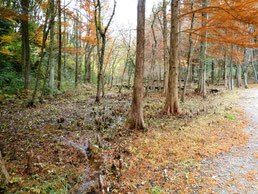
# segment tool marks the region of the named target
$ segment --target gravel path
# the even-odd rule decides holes
[[[250,126],[244,130],[250,135],[250,142],[240,148],[236,146],[232,148],[230,152],[222,154],[222,156],[214,161],[208,161],[212,164],[212,176],[216,181],[218,183],[212,191],[212,193],[218,193],[222,194],[227,193],[243,193],[254,194],[258,193],[258,176],[257,178],[258,156],[257,152],[258,144],[258,135],[257,131],[258,127],[258,88],[251,88],[253,89],[244,90],[240,91],[242,96],[240,102],[240,107],[242,108],[246,115],[247,120],[250,122]],[[211,169],[208,169],[209,172]]]

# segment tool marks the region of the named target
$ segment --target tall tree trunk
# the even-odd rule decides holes
[[[87,77],[87,81],[90,85],[91,83],[91,57],[90,55],[88,62],[87,70],[88,70],[87,76],[88,75]]]
[[[58,0],[58,33],[59,31],[58,36],[58,63],[58,87],[57,85],[58,90],[61,90],[61,67],[62,63],[61,65],[62,49],[62,39],[61,24],[61,0]]]
[[[220,85],[221,73],[222,73],[220,61],[218,61],[218,74],[217,85]]]
[[[207,93],[206,86],[206,66],[207,60],[206,62],[207,45],[207,34],[206,29],[205,31],[202,35],[202,36],[204,40],[201,41],[201,58],[200,63],[201,67],[202,79],[201,88],[201,92],[203,96],[203,98],[206,98]],[[208,19],[208,14],[204,12],[202,14],[203,18],[202,22],[202,26],[205,27],[207,19]],[[207,7],[208,3],[208,0],[202,0],[202,6],[203,8]]]
[[[178,72],[179,87],[179,93],[181,92],[182,86],[182,77],[183,71],[184,69],[182,68],[181,61],[181,53],[182,55],[181,50],[181,43],[180,45],[181,39],[181,32],[180,34],[181,30],[181,26],[180,19],[179,20],[179,34],[178,38],[179,38],[178,54],[179,52],[178,57],[178,62],[179,60],[178,64],[178,68],[179,74]],[[180,7],[179,9],[179,13],[178,13],[180,17]]]
[[[30,89],[31,70],[30,57],[30,50],[29,31],[29,15],[28,17],[29,11],[28,12],[29,6],[29,0],[23,0],[21,1],[22,7],[22,13],[26,18],[23,19],[21,23],[22,41],[22,58],[24,77],[24,89]]]
[[[226,51],[225,50],[224,59],[224,85],[227,89],[227,65],[228,61],[226,60],[228,60],[227,57]]]
[[[105,51],[106,41],[106,37],[104,36],[102,36],[102,42],[100,54],[99,63],[99,69],[98,74],[97,85],[97,89],[96,102],[100,102],[100,97],[101,89],[104,89],[102,88],[103,80],[102,82],[103,76],[103,67],[104,59]]]
[[[247,50],[247,48],[245,48],[244,51],[244,63],[243,67],[244,73],[244,84],[245,88],[248,88],[248,68],[249,58]]]
[[[179,58],[178,62],[179,60],[178,65],[178,78],[179,84],[178,82],[179,87],[178,85],[179,89],[179,94],[181,92],[182,84],[181,80],[182,82],[182,70],[183,72],[181,64],[181,60]]]
[[[75,87],[77,87],[78,83],[78,49],[76,46],[76,51],[75,64]]]
[[[116,5],[116,0],[114,0],[114,5],[112,14],[110,17],[106,27],[105,28],[102,24],[101,7],[102,9],[101,1],[99,0],[93,0],[94,5],[95,9],[95,13],[94,14],[96,30],[97,46],[98,66],[98,76],[97,85],[96,102],[100,102],[101,82],[103,86],[102,90],[103,88],[104,90],[104,86],[102,81],[103,77],[103,66],[105,53],[106,41],[106,36],[107,32],[115,13]],[[101,49],[100,46],[100,36],[101,38]]]
[[[241,67],[240,63],[237,63],[237,87],[241,87],[242,86],[242,82],[241,75],[242,74],[241,71]]]
[[[212,62],[212,67],[211,76],[211,80],[212,84],[214,84],[215,76],[215,63],[213,59]]]
[[[105,75],[103,70],[103,73],[101,81],[103,83],[101,83],[102,97],[103,99],[105,96]]]
[[[155,71],[156,55],[157,42],[154,26],[156,18],[156,13],[154,13],[154,7],[153,9],[153,18],[154,16],[151,26],[152,33],[154,44],[153,42],[152,49],[152,58],[151,67],[151,71],[152,83],[155,79],[155,73],[154,75]]]
[[[251,55],[251,62],[254,74],[254,77],[255,83],[258,83],[257,71],[256,70],[254,60],[254,54],[253,49],[250,49]]]
[[[192,32],[194,25],[195,17],[195,13],[193,13],[191,23],[191,25],[189,37],[189,50],[187,58],[187,71],[184,81],[184,86],[181,98],[181,101],[184,102],[184,100],[186,92],[187,84],[190,74],[192,63],[191,65],[192,61],[191,59],[192,57],[193,45],[192,36]],[[191,12],[194,8],[194,0],[192,0],[191,3]]]
[[[179,35],[179,0],[173,0],[171,3],[171,26],[170,45],[170,49],[169,68],[169,72],[168,91],[166,97],[165,107],[164,108],[164,112],[167,114],[171,114],[176,115],[180,113],[180,110],[178,96],[178,65]]]
[[[32,97],[28,104],[29,108],[30,106],[34,106],[35,100],[36,98],[39,85],[39,82],[41,74],[41,69],[43,60],[45,53],[46,42],[49,32],[54,21],[51,19],[49,20],[49,10],[47,10],[47,11],[44,24],[43,35],[43,40],[40,53],[40,58],[37,71],[35,87],[33,93],[32,92]],[[48,2],[51,4],[51,1]],[[47,25],[48,23],[49,22],[49,25]]]
[[[88,78],[90,75],[88,74],[90,74],[89,70],[90,66],[89,68],[90,64],[90,57],[92,52],[94,48],[94,45],[93,45],[88,49],[87,45],[85,48],[85,59],[84,64],[85,62],[84,66],[85,64],[85,70],[84,81],[85,85],[88,81],[89,84],[89,80]]]
[[[230,90],[233,90],[233,86],[234,88],[233,84],[234,80],[233,73],[233,44],[231,47],[231,52],[230,63],[230,67],[229,82],[229,86]]]
[[[191,67],[192,72],[191,75],[191,79],[194,84],[195,78],[195,65],[192,64]]]
[[[78,85],[79,76],[80,70],[80,66],[79,53],[80,47],[79,49],[80,45],[80,34],[78,29],[79,23],[78,21],[79,15],[78,11],[77,11],[74,25],[75,37],[76,35],[75,40],[75,51],[76,49],[75,58],[75,78],[74,76],[75,80],[75,89]]]
[[[66,58],[67,53],[63,53],[63,74],[65,79],[66,77],[66,72],[67,74],[66,67],[66,62],[67,56]],[[69,36],[67,30],[66,32],[66,27],[64,27],[64,40],[66,36],[66,43],[68,42]],[[67,17],[67,15],[65,11],[63,12],[64,22],[65,23],[66,23]],[[64,48],[66,45],[67,44],[63,43],[64,45],[63,44]],[[65,0],[64,1],[64,5],[66,5]]]
[[[88,42],[85,47],[84,60],[84,84],[87,84],[87,74],[88,70],[86,69],[88,69],[87,64],[88,62],[87,61],[88,55],[87,57],[88,53]]]
[[[145,0],[138,0],[137,15],[137,39],[136,54],[136,58],[134,83],[133,94],[132,98],[131,111],[129,116],[128,123],[130,128],[141,129],[145,128],[144,120],[143,115],[143,105],[144,75],[144,59],[145,51],[144,53],[145,47]]]
[[[53,23],[50,30],[50,41],[49,45],[50,43],[49,54],[49,68],[50,68],[49,83],[50,89],[53,90],[54,88],[54,76],[55,72],[54,57],[54,37],[55,33],[54,22]],[[51,0],[51,5],[50,3],[51,7],[50,8],[51,20],[54,20],[55,16],[54,4],[54,0]]]
[[[162,7],[163,13],[163,52],[164,68],[164,93],[167,94],[168,86],[168,55],[168,50],[167,39],[168,35],[167,28],[167,0],[163,0],[163,9]]]

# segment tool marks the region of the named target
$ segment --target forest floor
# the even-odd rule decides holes
[[[0,188],[0,192],[22,192],[47,193],[51,192],[66,193],[84,193],[98,190],[100,186],[108,192],[140,192],[157,193],[218,192],[222,193],[251,191],[249,193],[257,193],[257,166],[257,120],[258,86],[254,85],[251,89],[246,90],[242,89],[231,91],[222,90],[218,93],[210,94],[208,98],[204,100],[192,91],[187,95],[185,103],[181,103],[183,113],[177,117],[166,116],[161,114],[165,99],[164,95],[159,93],[149,93],[144,100],[144,116],[147,127],[147,131],[135,131],[127,129],[125,123],[130,108],[131,92],[127,90],[120,94],[115,90],[109,91],[99,105],[94,102],[95,89],[90,87],[84,87],[55,96],[47,98],[43,104],[38,104],[36,108],[25,108],[26,96],[10,96],[9,102],[3,101],[0,107],[0,148],[5,159],[7,168],[12,178],[8,185]],[[32,168],[28,170],[29,163]],[[28,162],[28,158],[32,159]]]

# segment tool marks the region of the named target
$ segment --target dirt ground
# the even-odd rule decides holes
[[[12,178],[9,184],[5,187],[0,187],[0,192],[47,193],[51,192],[64,193],[83,193],[99,191],[100,184],[105,191],[113,193],[137,192],[158,193],[205,193],[209,192],[220,193],[244,192],[257,193],[256,165],[257,161],[257,121],[258,89],[240,90],[232,92],[222,90],[218,93],[210,94],[208,98],[204,100],[198,95],[191,92],[186,98],[186,102],[181,104],[183,113],[177,117],[166,116],[161,114],[165,99],[163,94],[151,93],[144,99],[144,116],[147,127],[146,131],[134,131],[127,129],[125,124],[130,106],[131,95],[129,90],[120,94],[115,91],[109,91],[106,98],[99,104],[94,103],[94,90],[82,88],[47,99],[44,104],[40,104],[35,108],[25,108],[21,100],[17,99],[10,103],[1,105],[0,132],[0,148],[4,156],[8,170]],[[33,161],[33,172],[27,173],[28,155],[32,155]]]

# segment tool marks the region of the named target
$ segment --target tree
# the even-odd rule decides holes
[[[171,3],[171,23],[170,44],[170,49],[169,68],[169,72],[168,91],[166,96],[166,100],[164,109],[164,113],[176,115],[180,113],[180,110],[178,96],[178,66],[179,36],[179,0],[173,0]]]
[[[57,82],[58,80],[58,85],[57,87],[59,91],[61,88],[61,69],[62,63],[61,59],[62,55],[62,40],[61,23],[61,0],[58,0],[58,27],[58,33],[59,31],[58,36],[58,77]]]
[[[120,33],[122,37],[123,43],[126,48],[126,57],[124,61],[125,61],[125,66],[124,64],[123,72],[121,78],[121,84],[125,83],[124,82],[124,76],[127,68],[128,75],[128,79],[130,76],[130,69],[131,71],[130,64],[134,63],[133,62],[133,59],[135,55],[135,50],[132,51],[132,46],[134,42],[134,40],[132,36],[132,30],[129,30],[129,34],[125,34],[127,33],[120,30]],[[122,87],[121,86],[119,92],[121,92]]]
[[[207,12],[203,11],[202,14],[202,19],[201,24],[202,28],[201,41],[200,60],[200,64],[199,79],[198,91],[202,94],[203,98],[206,98],[206,92],[207,94],[206,87],[206,68],[207,42],[207,35],[206,24],[208,17],[208,16]],[[203,8],[207,7],[208,1],[206,0],[202,0],[202,8],[205,9]]]
[[[49,54],[49,66],[50,70],[49,83],[50,89],[53,90],[54,88],[54,77],[55,73],[54,56],[53,57],[54,53],[54,34],[55,36],[54,21],[50,30],[50,41],[49,45],[50,43]],[[51,5],[50,10],[51,16],[51,20],[54,20],[55,16],[54,5],[54,0],[51,0],[51,4],[49,5]]]
[[[74,41],[75,45],[75,87],[77,87],[78,83],[79,66],[79,40],[80,42],[79,37],[79,28],[78,30],[79,26],[78,27],[79,23],[79,18],[78,9],[76,12],[76,17],[74,19],[74,27],[75,39],[75,43]]]
[[[190,31],[189,38],[189,49],[187,57],[187,71],[186,76],[184,82],[184,86],[181,98],[181,101],[184,102],[184,96],[185,98],[187,84],[190,74],[192,63],[191,65],[192,61],[193,44],[192,37],[192,31],[194,26],[195,16],[195,11],[192,16]],[[194,8],[194,0],[191,0],[191,12]]]
[[[41,71],[43,60],[45,53],[46,41],[50,30],[54,22],[54,19],[50,17],[50,9],[49,7],[46,11],[45,19],[43,27],[42,42],[40,53],[40,59],[38,63],[38,66],[36,78],[36,82],[34,90],[32,94],[31,100],[29,101],[28,105],[29,107],[34,106],[35,101],[37,94],[39,86],[39,83],[41,75]],[[50,3],[50,7],[52,6],[51,3],[54,3],[50,0],[48,2],[49,5]]]
[[[162,9],[163,13],[163,26],[162,30],[163,38],[163,50],[164,54],[163,52],[164,68],[164,93],[167,94],[168,86],[168,62],[167,57],[168,59],[168,54],[167,37],[167,33],[168,35],[167,30],[167,0],[163,0],[163,5]]]
[[[129,128],[142,129],[146,128],[145,127],[143,115],[143,94],[144,86],[143,88],[144,74],[144,60],[145,38],[145,0],[138,0],[137,15],[137,36],[136,57],[135,71],[134,80],[133,94],[132,98],[131,109],[130,114],[128,120]]]
[[[114,5],[112,13],[106,26],[104,27],[103,28],[102,13],[102,5],[100,1],[101,0],[93,0],[95,9],[95,23],[96,29],[97,45],[98,65],[98,72],[97,87],[96,102],[100,102],[100,97],[101,87],[103,76],[103,68],[105,52],[106,44],[106,40],[107,32],[108,30],[115,13],[116,5],[116,0],[114,0]],[[100,39],[101,37],[101,41]]]
[[[29,15],[28,17],[29,11],[28,12],[29,6],[29,0],[21,0],[22,10],[22,14],[24,15],[24,19],[22,19],[21,24],[22,43],[22,59],[24,75],[24,89],[30,89],[30,74],[31,70],[30,59],[30,50],[29,31]]]
[[[245,88],[248,88],[248,58],[249,58],[248,54],[248,50],[246,47],[244,50],[244,62],[243,66],[244,80],[244,84]]]
[[[153,18],[151,26],[151,28],[153,39],[153,43],[151,47],[152,47],[151,65],[150,68],[151,66],[150,70],[152,81],[154,81],[155,77],[155,73],[154,75],[155,71],[154,73],[156,62],[156,54],[157,44],[157,40],[154,27],[157,16],[157,13],[155,11],[154,6],[152,11],[153,13]],[[161,81],[161,76],[160,79]]]

